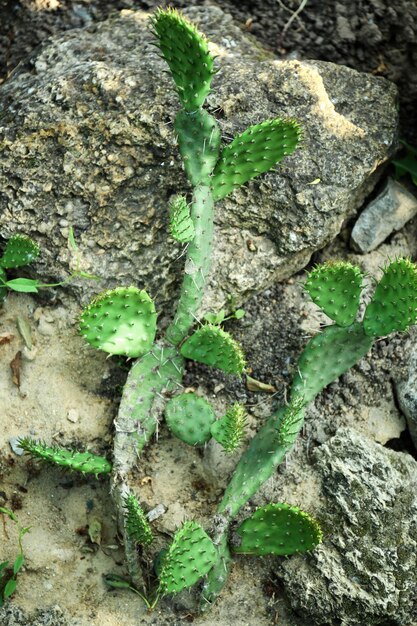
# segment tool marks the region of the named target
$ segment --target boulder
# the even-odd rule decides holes
[[[396,381],[397,400],[400,408],[406,418],[409,431],[415,447],[417,448],[417,347],[415,341],[417,333],[412,333],[411,340],[408,344],[410,355],[408,370],[408,374],[405,379]]]
[[[389,450],[363,437],[353,430],[345,428],[339,430],[335,436],[315,451],[314,473],[318,481],[318,490],[325,499],[318,514],[325,534],[324,542],[311,555],[294,557],[285,561],[280,569],[286,592],[293,608],[308,619],[308,624],[355,626],[362,624],[369,626],[410,626],[416,623],[417,611],[417,463],[410,455]]]
[[[84,300],[99,289],[134,283],[149,289],[162,307],[177,294],[182,263],[180,246],[167,239],[167,205],[172,194],[189,189],[175,143],[172,121],[180,105],[164,63],[153,48],[147,13],[128,10],[96,25],[50,39],[0,87],[0,235],[6,239],[16,231],[30,234],[41,244],[44,254],[35,271],[43,280],[65,276],[69,264],[66,240],[72,224],[83,255],[83,268],[102,277],[100,284],[83,281],[72,285],[78,298]],[[220,307],[230,293],[239,300],[304,267],[313,253],[337,235],[344,220],[355,212],[377,182],[381,165],[391,156],[396,145],[397,122],[396,87],[387,80],[326,62],[278,60],[233,24],[231,17],[215,7],[195,7],[184,11],[209,37],[219,70],[206,106],[218,117],[225,143],[252,123],[279,116],[298,118],[304,132],[303,146],[277,169],[241,188],[217,205],[217,231],[214,255],[215,274],[207,288],[205,306]]]
[[[393,233],[398,231],[417,214],[417,197],[411,193],[402,185],[389,177],[384,187],[375,199],[368,204],[360,215],[352,230],[351,239],[353,248],[362,253],[366,253],[375,249]]]

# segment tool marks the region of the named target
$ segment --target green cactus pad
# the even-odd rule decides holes
[[[277,429],[278,433],[278,441],[279,445],[290,447],[292,446],[300,431],[300,423],[302,423],[304,416],[303,405],[304,407],[304,398],[301,396],[295,396],[284,410],[278,421]]]
[[[169,215],[170,219],[169,226],[169,232],[173,238],[181,243],[187,243],[193,240],[195,233],[194,225],[190,213],[190,209],[184,196],[176,195],[171,201],[169,205]]]
[[[0,268],[0,304],[3,302],[7,294],[7,288],[3,283],[2,281],[6,281],[7,280],[7,276],[5,271],[1,266]]]
[[[280,409],[269,418],[251,441],[248,448],[241,457],[237,465],[218,509],[220,513],[227,511],[228,515],[233,518],[244,504],[256,493],[259,488],[274,472],[277,466],[284,458],[291,446],[277,445],[277,426],[284,417],[286,407]],[[303,426],[303,410],[299,412],[298,431]]]
[[[211,437],[211,427],[215,420],[215,414],[210,404],[204,398],[200,397],[193,393],[185,393],[174,397],[167,403],[165,413],[165,419],[168,426],[174,435],[189,445],[204,445]]]
[[[82,313],[80,321],[80,332],[92,346],[112,354],[124,355],[133,358],[141,356],[151,348],[156,334],[156,314],[154,304],[146,292],[133,287],[119,288],[105,292],[94,299],[91,303]]]
[[[184,342],[181,348],[181,354],[186,358],[194,360],[201,363],[215,367],[227,373],[239,375],[245,370],[246,363],[242,349],[239,343],[234,340],[231,335],[217,326],[206,324],[200,328]]]
[[[304,396],[304,404],[308,404],[322,389],[335,380],[346,371],[368,352],[372,345],[372,338],[365,335],[362,324],[355,323],[350,326],[342,328],[336,325],[328,326],[310,340],[304,350],[298,362],[298,372],[294,379],[292,387],[292,398],[299,396]]]
[[[347,262],[328,262],[317,267],[309,273],[305,286],[314,303],[318,305],[326,315],[336,322],[340,326],[349,326],[354,322],[358,311],[363,277],[359,269]]]
[[[28,237],[24,235],[16,234],[11,237],[8,241],[2,257],[0,259],[0,266],[7,269],[15,268],[30,264],[35,259],[39,256],[40,250],[38,244]]]
[[[192,586],[210,570],[216,560],[216,550],[212,541],[201,527],[193,521],[188,521],[175,534],[173,541],[163,559],[162,567],[159,576],[160,584],[159,589],[161,594],[178,593],[183,589]]]
[[[218,125],[215,119],[206,111],[201,108],[191,113],[181,110],[177,113],[174,126],[177,134],[179,149],[184,162],[184,167],[190,182],[193,186],[203,183],[208,184],[210,176],[218,159],[220,149],[221,133]]]
[[[169,67],[177,88],[178,95],[185,110],[194,111],[202,106],[210,89],[212,79],[215,73],[213,65],[214,60],[209,52],[206,38],[187,20],[175,9],[170,8],[166,10],[158,9],[151,20],[158,46]]]
[[[223,534],[218,545],[216,542],[216,560],[212,567],[208,573],[203,585],[200,609],[202,613],[209,610],[221,592],[227,580],[232,564],[232,558],[229,547],[227,534]]]
[[[224,417],[219,420],[215,421],[211,427],[211,433],[214,439],[215,439],[221,444],[225,451],[231,453],[240,447],[244,439],[247,414],[245,408],[240,403],[236,403],[229,408]]]
[[[241,538],[241,544],[234,548],[234,552],[261,556],[269,554],[282,555],[288,555],[313,550],[322,540],[322,533],[318,522],[308,514],[297,508],[284,503],[270,504],[258,509],[238,527],[237,532]]]
[[[136,361],[130,371],[124,389],[117,420],[117,432],[115,440],[115,450],[121,447],[120,457],[124,458],[126,451],[130,446],[132,455],[139,453],[148,442],[156,430],[161,413],[159,409],[159,404],[164,402],[164,393],[175,391],[181,382],[184,368],[184,360],[175,348],[158,345],[154,345],[151,351]],[[114,456],[117,460],[118,453]]]
[[[124,503],[125,511],[125,528],[130,540],[136,544],[144,546],[150,545],[153,541],[154,537],[151,528],[144,512],[134,494],[129,494],[125,499]]]
[[[417,266],[408,259],[399,258],[384,269],[384,274],[377,286],[373,297],[366,309],[363,322],[365,333],[371,337],[380,337],[396,331],[404,331],[417,322]]]
[[[86,474],[92,474],[96,475],[110,473],[112,468],[111,463],[104,457],[87,452],[79,452],[74,450],[70,450],[56,446],[49,446],[43,442],[28,438],[23,438],[18,440],[18,445],[24,450],[32,456],[43,461]]]
[[[286,156],[292,154],[300,141],[301,131],[297,122],[291,119],[277,119],[267,120],[251,127],[235,138],[232,143],[223,148],[213,173],[212,184],[214,201],[222,199],[237,187],[247,182],[251,179],[269,170]]]

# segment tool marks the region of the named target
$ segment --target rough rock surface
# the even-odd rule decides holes
[[[325,542],[309,556],[289,559],[282,564],[281,573],[292,608],[309,617],[309,624],[355,626],[362,624],[369,626],[413,626],[417,619],[417,559],[416,555],[417,537],[417,463],[410,455],[391,451],[361,436],[353,429],[340,429],[336,435],[314,453],[316,471],[325,503],[320,509],[325,536]]]
[[[32,234],[46,251],[35,271],[45,277],[62,273],[68,262],[65,243],[71,223],[83,250],[85,268],[103,277],[102,287],[134,282],[149,288],[161,304],[171,299],[178,284],[179,247],[166,242],[167,201],[171,195],[187,186],[174,141],[172,121],[179,105],[169,76],[163,73],[166,67],[152,48],[146,13],[126,11],[102,23],[49,41],[0,88],[0,235],[8,237],[17,230]],[[276,116],[295,116],[304,128],[304,147],[275,172],[233,193],[217,212],[218,239],[215,252],[216,275],[206,293],[213,307],[222,304],[228,292],[240,297],[263,288],[277,278],[288,276],[307,262],[313,252],[337,234],[344,219],[359,207],[377,179],[376,169],[391,155],[397,138],[396,87],[385,80],[324,62],[278,61],[237,28],[219,8],[192,8],[185,12],[210,37],[220,70],[208,106],[218,117],[226,140],[252,123]],[[97,291],[97,284],[79,283],[77,295]]]
[[[398,403],[400,408],[406,417],[409,431],[414,443],[417,449],[417,348],[416,343],[412,341],[409,346],[410,354],[408,370],[408,378],[405,380],[401,380],[396,384]]]
[[[417,198],[402,185],[389,177],[385,186],[375,199],[367,205],[354,225],[351,236],[353,247],[359,251],[364,253],[375,249],[389,236],[400,229],[417,214]]]

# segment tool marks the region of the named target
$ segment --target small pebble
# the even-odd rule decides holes
[[[158,504],[155,508],[148,512],[147,517],[150,522],[151,522],[165,514],[166,510],[167,512],[167,507],[163,504]]]
[[[21,456],[24,454],[24,450],[20,447],[18,443],[19,437],[12,437],[9,439],[9,443],[12,450],[17,456]]]
[[[73,423],[77,423],[79,419],[79,414],[77,410],[75,409],[69,409],[67,415],[68,422],[69,421]]]

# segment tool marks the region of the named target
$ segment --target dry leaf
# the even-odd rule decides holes
[[[246,376],[246,385],[248,390],[254,392],[274,393],[278,390],[274,386],[269,384],[263,383],[249,376]]]
[[[15,356],[14,359],[10,362],[10,366],[12,371],[12,381],[19,389],[21,380],[20,376],[21,370],[21,360],[22,352],[18,351]]]

